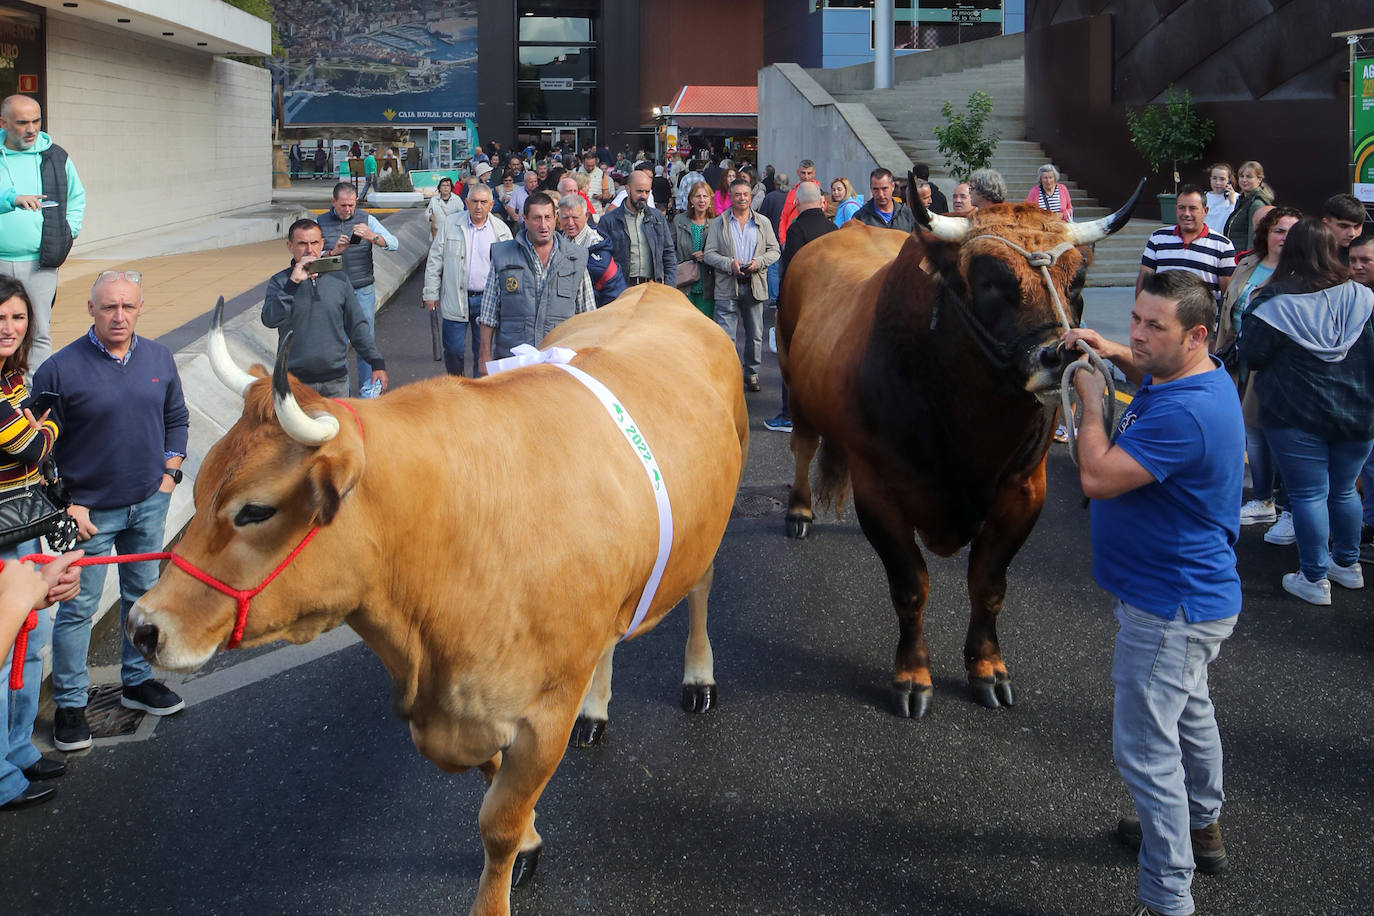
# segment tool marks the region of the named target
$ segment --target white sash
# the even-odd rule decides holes
[[[658,554],[650,575],[623,640],[628,639],[643,621],[655,596],[671,550],[673,535],[672,511],[665,483],[656,460],[629,413],[602,383],[569,363],[577,352],[568,348],[554,347],[542,351],[528,344],[522,344],[512,349],[512,356],[485,364],[488,374],[534,365],[550,364],[566,372],[582,383],[601,403],[645,468],[656,502],[659,525]]]

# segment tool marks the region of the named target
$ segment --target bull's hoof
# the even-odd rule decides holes
[[[517,854],[512,871],[512,887],[519,887],[531,878],[536,871],[542,850],[542,845],[529,850],[522,851]]]
[[[684,685],[682,692],[682,707],[686,712],[701,714],[711,711],[717,704],[716,688],[714,684],[702,684],[698,685]]]
[[[903,686],[894,685],[890,692],[890,700],[893,713],[899,717],[905,718],[920,719],[928,712],[933,698],[933,688],[929,686]]]
[[[998,673],[996,677],[997,681],[995,689],[998,698],[1004,707],[1013,707],[1015,704],[1014,694],[1009,675],[1005,673]]]
[[[970,676],[969,682],[972,699],[987,708],[995,709],[1014,706],[1014,697],[1008,675],[1000,674],[996,677],[981,678]]]
[[[797,516],[789,515],[786,520],[786,534],[788,538],[795,539],[803,539],[809,536],[811,529],[812,519],[804,516]]]
[[[606,720],[588,718],[580,715],[575,722],[569,740],[569,747],[588,747],[598,745],[602,742],[608,724]]]

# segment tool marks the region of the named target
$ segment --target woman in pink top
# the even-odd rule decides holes
[[[1072,222],[1073,211],[1068,188],[1059,181],[1060,176],[1056,168],[1051,163],[1039,167],[1038,184],[1030,190],[1026,198],[1026,203],[1035,205],[1046,210],[1057,213],[1064,222]]]
[[[717,214],[725,213],[731,208],[730,193],[730,185],[736,179],[737,171],[733,168],[729,168],[722,173],[720,181],[714,194],[713,203]]]

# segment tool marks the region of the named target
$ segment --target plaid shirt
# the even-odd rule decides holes
[[[477,319],[480,324],[494,328],[500,325],[501,298],[504,291],[498,279],[497,273],[494,269],[489,272],[487,284],[483,294],[480,312]],[[536,303],[542,296],[547,278],[546,265],[542,263],[530,244],[526,232],[522,229],[515,238],[516,243],[522,247],[529,263],[533,265],[536,285]],[[584,270],[574,304],[574,313],[578,314],[596,309],[594,290],[589,274]],[[553,256],[563,244],[575,244],[562,237],[561,233],[555,232],[553,236],[554,247],[548,262],[553,262]]]

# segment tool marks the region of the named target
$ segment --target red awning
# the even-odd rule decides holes
[[[747,131],[757,131],[758,92],[756,86],[725,86],[685,85],[679,92],[670,107],[670,115],[681,127],[714,128],[718,129],[735,127]]]

